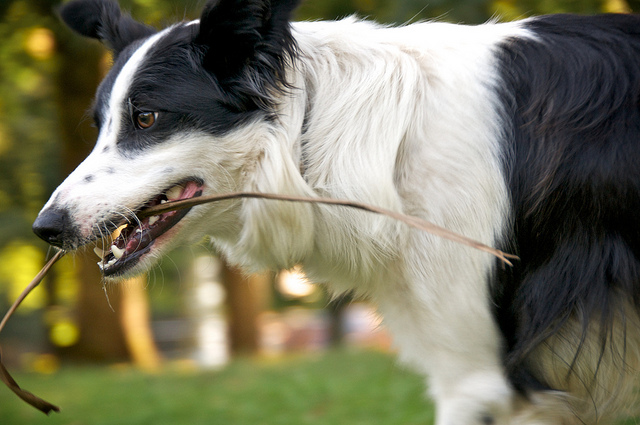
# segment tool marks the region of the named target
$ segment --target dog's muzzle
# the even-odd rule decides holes
[[[74,218],[73,210],[52,205],[40,212],[33,225],[34,233],[49,244],[70,251],[75,250],[95,241],[94,251],[100,258],[99,266],[104,276],[113,277],[124,275],[139,263],[140,259],[149,253],[157,240],[180,222],[189,212],[191,208],[178,209],[140,218],[137,214],[147,208],[173,201],[177,201],[200,196],[203,192],[203,181],[193,176],[170,186],[165,190],[152,197],[136,208],[127,208],[129,215],[117,212],[105,210],[98,216],[99,220],[93,224],[87,223],[87,219]]]

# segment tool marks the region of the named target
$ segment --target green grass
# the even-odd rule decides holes
[[[0,425],[197,425],[202,424],[249,425],[428,425],[433,423],[433,407],[425,400],[422,379],[398,366],[393,357],[379,352],[338,350],[315,356],[290,356],[278,360],[238,359],[219,372],[178,371],[174,366],[159,374],[147,374],[128,367],[64,367],[57,373],[50,375],[14,373],[14,377],[22,387],[61,407],[62,411],[48,417],[22,402],[4,386],[0,384]],[[636,425],[640,423],[636,418],[617,425]]]
[[[241,358],[219,372],[188,372],[170,371],[152,375],[129,368],[66,367],[52,375],[14,373],[14,377],[22,387],[61,407],[62,411],[48,417],[25,404],[4,387],[0,387],[0,425],[60,425],[164,425],[230,424],[327,425],[393,425],[430,424],[433,420],[433,408],[424,399],[422,379],[402,369],[391,356],[375,352],[336,351],[321,355],[288,357],[275,361]]]

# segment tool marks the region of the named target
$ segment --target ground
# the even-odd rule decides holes
[[[433,409],[423,396],[424,392],[421,378],[408,372],[396,364],[393,356],[379,352],[339,350],[321,354],[288,356],[277,359],[252,358],[238,359],[221,371],[204,372],[191,369],[183,364],[173,364],[160,374],[149,374],[137,371],[128,366],[106,367],[88,367],[66,366],[51,375],[14,373],[14,377],[22,387],[61,407],[61,412],[48,417],[25,404],[4,387],[0,387],[0,423],[8,425],[30,424],[65,425],[196,425],[200,424],[325,425],[393,425],[430,424],[433,420]]]
[[[0,386],[0,425],[202,425],[219,424],[242,425],[429,425],[433,423],[433,407],[424,398],[422,379],[398,365],[392,355],[380,352],[342,349],[319,354],[291,355],[275,359],[255,358],[236,359],[227,367],[219,371],[203,371],[194,369],[187,363],[170,363],[164,372],[151,374],[138,371],[127,365],[103,367],[64,366],[54,374],[13,373],[20,386],[63,408],[61,412],[48,417],[22,402],[5,387]],[[638,425],[640,420],[630,420],[617,425]]]

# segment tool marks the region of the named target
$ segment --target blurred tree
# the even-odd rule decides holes
[[[269,306],[272,275],[268,273],[248,275],[237,269],[226,264],[223,271],[223,278],[227,295],[227,304],[229,308],[228,316],[231,348],[232,352],[245,354],[257,352],[259,346],[259,331],[257,326],[259,314]]]
[[[31,223],[42,205],[59,180],[61,159],[59,147],[61,143],[60,129],[56,115],[56,77],[58,68],[57,21],[50,12],[54,2],[49,0],[29,1],[9,0],[2,2],[0,9],[0,262],[4,271],[0,277],[0,288],[12,295],[33,277],[33,271],[41,266],[47,248],[44,243],[37,243],[30,230]],[[55,288],[46,285],[45,297],[34,297],[32,307],[55,304]],[[54,328],[59,331],[61,320],[66,314],[44,315],[56,319],[49,323],[49,333],[53,335]],[[30,252],[17,259],[11,258],[19,252]],[[63,273],[65,282],[73,281],[67,273]]]
[[[302,3],[297,13],[297,19],[329,19],[342,18],[354,14],[360,17],[388,23],[407,23],[436,18],[454,22],[479,23],[486,21],[491,15],[488,0],[435,0],[427,2],[422,0],[310,0]]]
[[[506,20],[510,20],[522,18],[528,16],[556,13],[569,13],[592,14],[607,12],[608,13],[628,13],[633,10],[640,10],[640,1],[636,0],[626,1],[628,0],[495,0],[491,3],[491,8],[494,10],[496,15]]]
[[[139,276],[122,283],[123,290],[126,295],[122,298],[120,320],[126,340],[129,353],[134,364],[143,369],[149,371],[156,371],[161,365],[162,360],[154,340],[153,333],[150,324],[150,312],[148,300],[148,295],[145,288],[147,281],[146,276]]]
[[[53,21],[49,15],[42,15],[43,2],[35,2],[34,7],[23,1],[3,1],[0,25],[0,230],[0,247],[17,238],[31,238],[30,223],[35,217],[57,173],[60,157],[57,152],[59,141],[53,96],[55,89],[55,75],[57,64],[55,36],[51,28]]]
[[[91,150],[97,134],[87,114],[96,88],[105,72],[108,57],[98,43],[88,42],[73,34],[56,21],[55,28],[58,47],[58,67],[56,75],[56,89],[57,115],[61,140],[60,146],[62,157],[57,184],[79,164]],[[77,277],[80,282],[76,312],[80,332],[77,343],[66,348],[66,354],[70,356],[102,360],[123,359],[128,357],[123,328],[119,325],[118,317],[111,308],[118,311],[120,306],[122,291],[118,290],[109,291],[110,306],[106,300],[101,283],[102,278],[93,255],[78,255],[75,259]]]

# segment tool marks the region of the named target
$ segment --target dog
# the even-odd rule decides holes
[[[228,260],[249,270],[286,269],[300,263],[310,278],[337,294],[349,291],[374,301],[393,335],[401,360],[425,375],[436,406],[436,425],[529,425],[602,424],[634,411],[640,354],[640,18],[629,15],[576,16],[556,15],[472,27],[432,21],[391,28],[351,17],[333,22],[289,22],[299,0],[211,0],[196,21],[178,23],[160,31],[132,19],[112,0],[74,0],[60,8],[61,19],[76,33],[103,41],[113,52],[113,66],[97,90],[93,112],[100,133],[92,154],[58,187],[33,224],[35,233],[49,243],[69,251],[91,244],[120,228],[108,249],[96,249],[104,276],[113,280],[145,271],[169,248],[208,236]],[[520,257],[511,268],[487,254],[408,227],[389,218],[341,207],[247,199],[208,204],[135,221],[136,211],[168,201],[236,190],[338,198],[365,202],[425,219]]]

